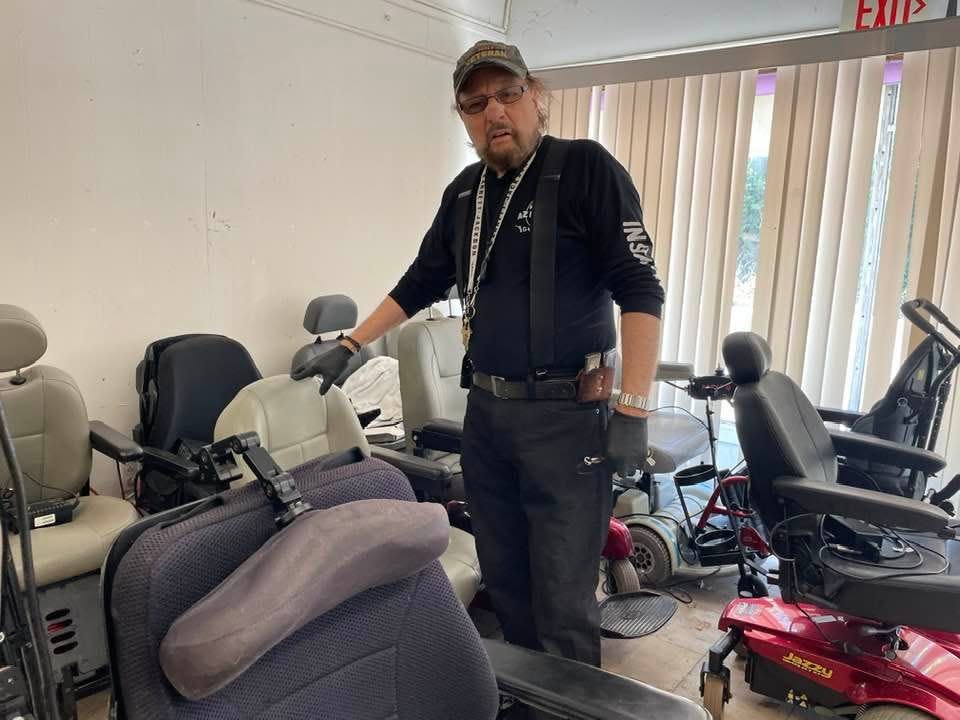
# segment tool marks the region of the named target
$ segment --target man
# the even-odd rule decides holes
[[[611,470],[638,466],[646,457],[646,400],[656,367],[663,292],[652,263],[652,245],[643,225],[638,195],[625,169],[600,145],[591,141],[562,141],[544,136],[547,95],[515,47],[484,40],[462,55],[453,74],[458,113],[482,162],[468,167],[449,185],[414,262],[379,307],[338,348],[293,371],[293,378],[323,375],[322,393],[339,377],[351,354],[443,296],[456,282],[465,304],[466,382],[471,385],[464,425],[461,463],[483,577],[508,642],[600,665],[599,614],[595,596],[599,562],[611,510]],[[620,305],[622,322],[622,391],[610,416],[608,394],[587,392],[580,371],[600,364],[617,345],[613,301]],[[541,176],[556,179],[555,169],[543,174],[544,163],[559,164],[560,177],[551,208],[539,208]],[[537,238],[538,226],[556,230],[546,242]]]

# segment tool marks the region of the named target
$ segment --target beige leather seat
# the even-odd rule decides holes
[[[400,333],[398,343],[399,372],[404,423],[408,449],[413,446],[411,432],[431,420],[442,419],[462,422],[466,413],[467,391],[460,387],[460,376],[464,353],[461,337],[461,319],[444,317],[435,319],[412,320],[405,324]],[[426,457],[447,465],[455,474],[451,491],[454,499],[464,499],[464,493],[459,454],[428,452]]]
[[[243,388],[221,414],[214,431],[215,441],[241,432],[256,431],[263,447],[268,450],[281,467],[288,469],[321,455],[359,447],[366,456],[370,451],[355,412],[343,392],[335,386],[324,396],[319,395],[316,379],[297,382],[285,375],[265,378]],[[465,606],[469,605],[480,586],[479,563],[472,535],[451,526],[449,547],[441,558],[441,563],[459,597]],[[245,474],[240,483],[255,479],[242,462]]]
[[[66,373],[54,367],[35,365],[47,349],[47,339],[39,322],[32,314],[14,305],[0,305],[0,373],[16,372],[0,379],[0,393],[26,487],[27,503],[74,496],[87,484],[92,463],[91,428],[83,398],[74,380]],[[61,611],[56,620],[65,624],[69,637],[51,640],[55,664],[62,667],[70,661],[80,662],[80,676],[107,664],[98,596],[99,571],[107,551],[118,533],[139,518],[134,506],[122,499],[105,496],[81,496],[70,523],[34,529],[31,536],[42,614]],[[10,545],[18,573],[22,577],[19,535],[12,535]],[[6,462],[0,454],[0,488],[13,486]]]

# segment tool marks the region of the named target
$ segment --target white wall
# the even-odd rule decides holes
[[[470,158],[464,131],[450,108],[452,58],[491,28],[447,13],[437,3],[297,0],[284,4],[270,0],[93,0],[69,2],[5,0],[0,11],[0,288],[0,301],[25,306],[41,319],[51,343],[43,362],[64,368],[78,380],[90,414],[128,432],[138,418],[133,370],[149,340],[184,332],[221,332],[244,342],[265,375],[286,371],[295,348],[311,340],[300,325],[307,301],[320,293],[345,292],[356,297],[362,313],[369,312],[405,269],[435,211],[443,186]],[[109,492],[117,483],[100,464],[94,484]]]
[[[842,4],[839,0],[725,0],[718,2],[703,0],[512,0],[507,40],[519,46],[529,67],[541,67],[621,57],[635,54],[800,32],[839,28]]]

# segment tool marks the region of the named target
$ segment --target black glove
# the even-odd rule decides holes
[[[605,457],[612,471],[616,472],[622,477],[627,477],[643,466],[648,454],[647,429],[647,418],[627,415],[615,411],[609,419],[606,436],[606,448]]]
[[[320,394],[325,395],[333,384],[346,369],[353,352],[345,346],[339,345],[323,354],[315,356],[306,362],[293,369],[290,377],[295,380],[299,380],[316,375],[321,376],[322,380]]]

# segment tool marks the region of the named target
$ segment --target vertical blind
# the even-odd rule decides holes
[[[879,57],[777,68],[750,329],[769,339],[776,367],[799,382],[814,403],[838,407],[855,403],[865,410],[882,395],[903,357],[921,337],[900,319],[899,304],[916,296],[929,297],[958,322],[960,316],[960,56],[956,48],[904,54],[888,182],[876,183],[878,153],[886,130],[880,121],[887,58]],[[645,222],[655,245],[655,261],[666,290],[661,357],[695,363],[698,372],[709,372],[720,359],[719,346],[730,328],[758,71],[744,71],[552,92],[549,133],[563,137],[596,139],[628,169],[641,196]],[[951,402],[945,415],[939,448],[960,472],[960,403]],[[849,376],[857,359],[854,344],[857,307],[865,307],[866,352],[862,362],[862,392],[851,400]],[[869,224],[879,223],[879,249],[869,258],[865,235]],[[661,389],[660,404],[690,404],[670,387]],[[863,274],[875,273],[876,283],[863,284]]]

